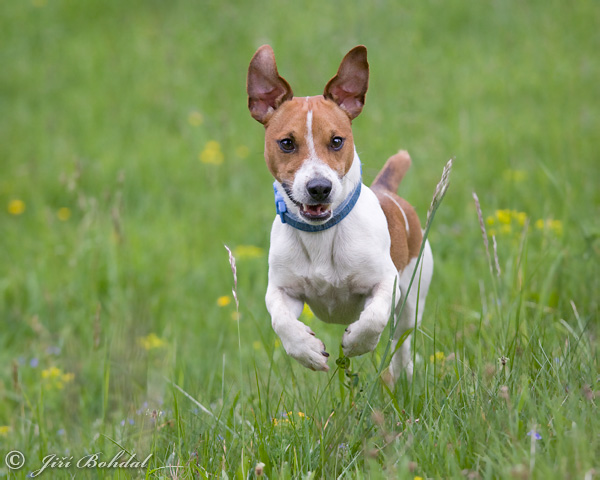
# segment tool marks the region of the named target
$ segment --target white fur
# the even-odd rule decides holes
[[[312,129],[312,125],[313,113],[311,109],[307,113],[306,127],[307,129],[306,139],[309,152],[309,160],[318,160],[315,147],[313,134]]]
[[[280,338],[287,353],[305,366],[314,370],[328,371],[327,358],[323,354],[325,347],[309,328],[298,320],[305,302],[321,320],[329,323],[350,324],[342,338],[343,352],[348,356],[360,355],[373,350],[376,346],[389,318],[393,296],[394,282],[397,277],[396,306],[400,304],[416,262],[414,259],[402,272],[397,272],[390,255],[390,238],[386,218],[374,193],[363,184],[357,204],[344,220],[329,229],[319,232],[303,232],[283,223],[277,216],[272,227],[269,257],[269,281],[266,296],[267,307],[272,319],[272,326]],[[328,166],[316,159],[308,159],[297,172],[292,190],[296,199],[302,203],[302,192],[296,190],[296,184],[304,190],[307,181],[313,175],[322,175],[332,180],[333,209],[350,194],[360,179],[360,161],[355,150],[353,166],[341,180]],[[431,251],[427,243],[425,250],[420,295],[416,294],[418,285],[416,280],[408,297],[405,309],[399,320],[396,337],[414,324],[419,299],[417,323],[420,322],[433,267]],[[411,375],[410,344],[407,340],[392,361],[390,369],[395,380],[403,366]],[[298,207],[290,201],[280,185],[276,184],[286,202],[288,209],[297,215]]]

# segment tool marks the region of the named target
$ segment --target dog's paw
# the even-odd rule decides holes
[[[364,325],[368,322],[361,322],[360,320],[347,327],[342,338],[342,347],[344,355],[349,357],[361,355],[374,350],[378,344],[381,332],[372,328],[372,325]]]
[[[317,338],[310,328],[301,324],[291,335],[287,336],[287,340],[282,339],[282,343],[286,352],[304,366],[314,371],[329,371],[329,367],[326,362],[330,354],[326,352],[326,348],[322,341]]]

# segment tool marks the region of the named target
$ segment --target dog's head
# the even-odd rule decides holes
[[[311,223],[322,223],[328,220],[336,206],[342,203],[353,186],[346,177],[354,163],[355,153],[351,122],[362,110],[368,85],[369,74],[366,47],[356,46],[343,58],[337,73],[327,84],[322,96],[295,98],[286,80],[279,76],[273,51],[270,46],[264,45],[257,50],[250,63],[247,80],[248,104],[251,116],[265,126],[265,159],[270,172],[280,184],[299,214]]]

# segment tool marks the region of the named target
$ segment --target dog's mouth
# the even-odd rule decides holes
[[[290,199],[299,209],[301,216],[308,220],[320,221],[329,219],[332,215],[331,204],[304,204],[298,201],[293,197],[291,188],[287,183],[282,183],[284,190]]]
[[[301,204],[300,209],[300,214],[307,219],[312,220],[323,220],[329,218],[331,215],[331,204],[317,204],[311,205],[305,204]]]

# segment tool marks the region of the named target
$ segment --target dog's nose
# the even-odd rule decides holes
[[[331,181],[321,177],[309,181],[306,186],[309,194],[313,199],[320,202],[326,199],[329,195],[332,189],[332,185]]]

